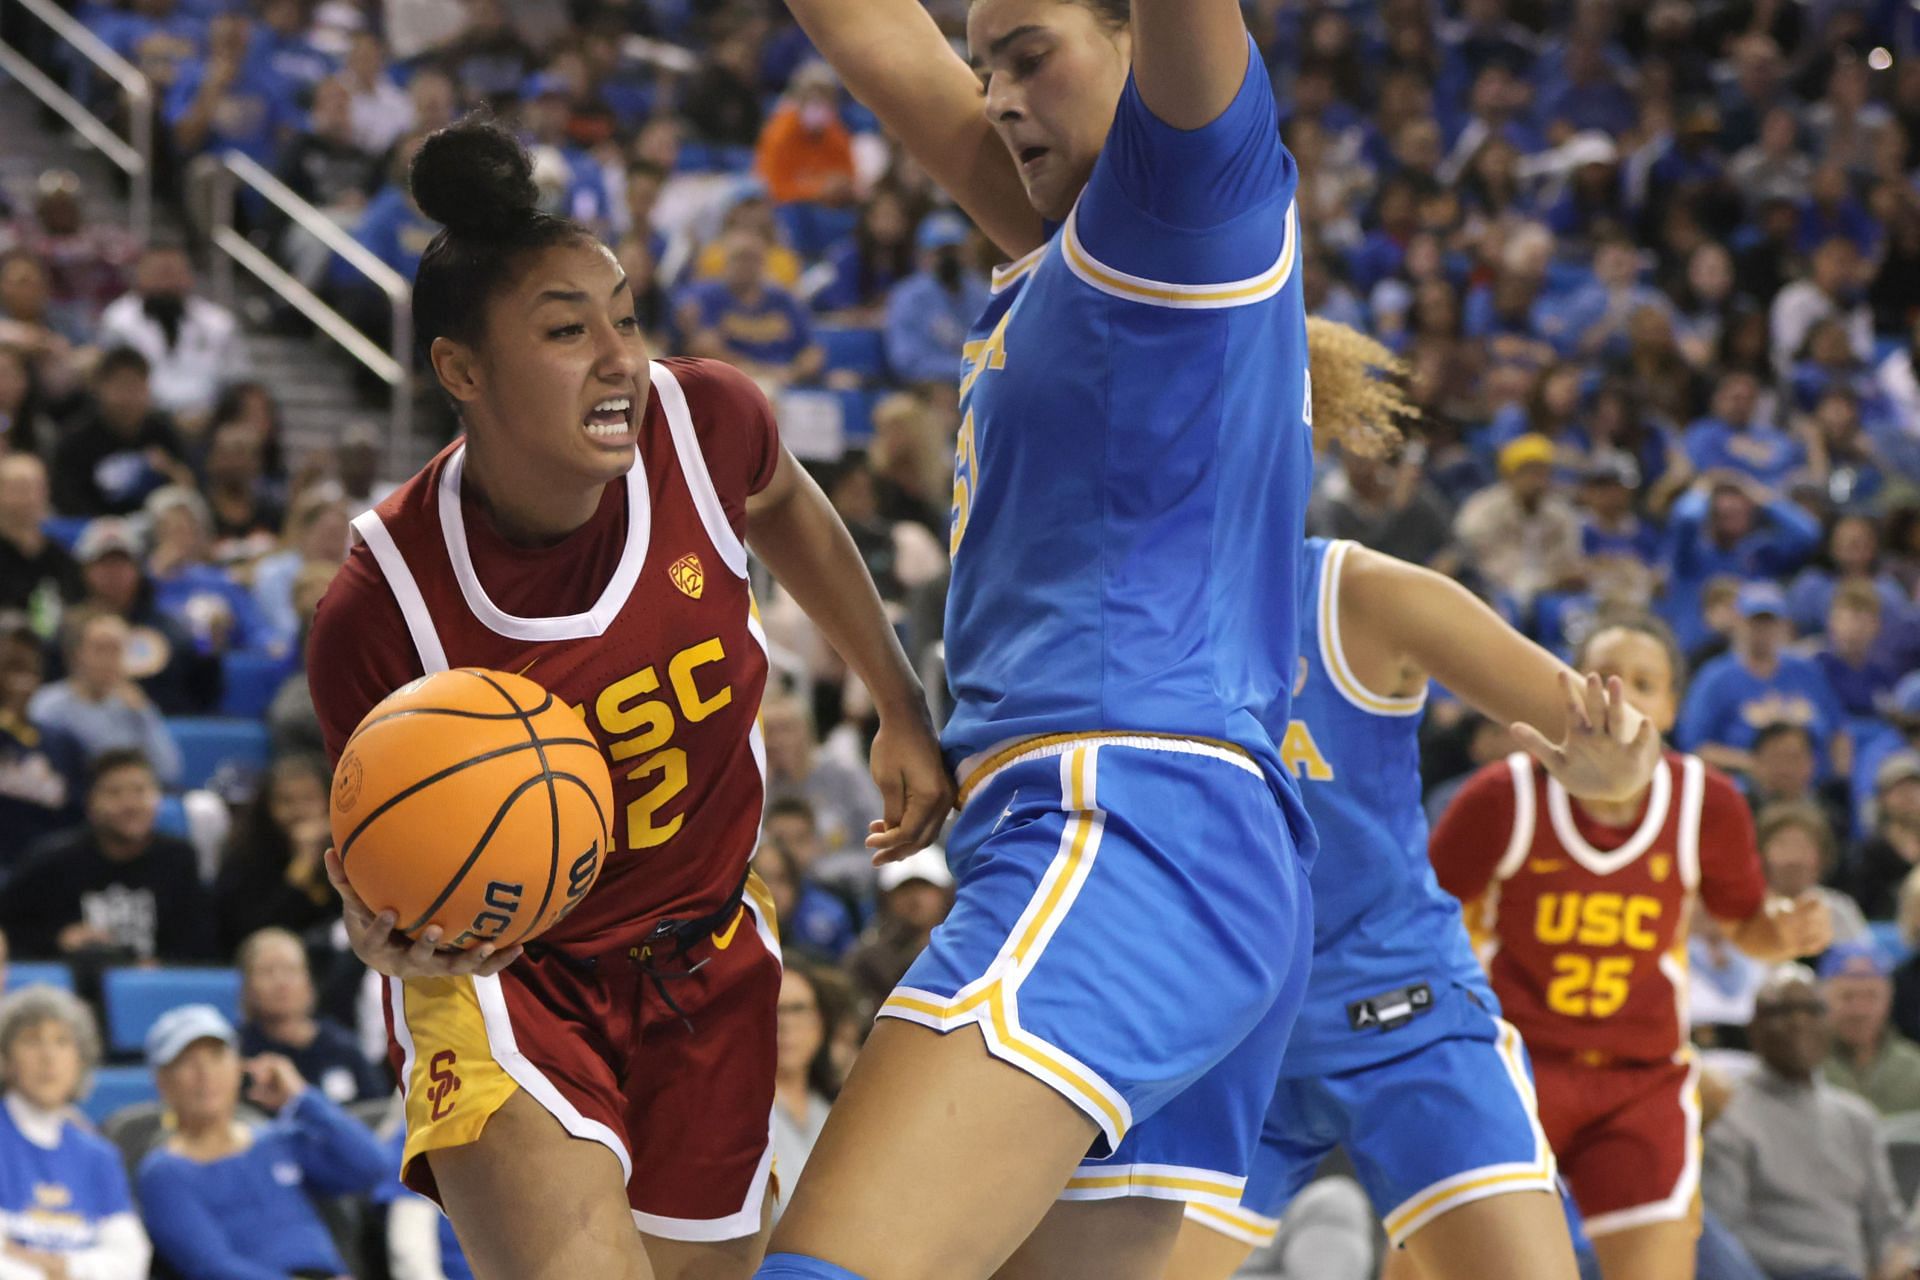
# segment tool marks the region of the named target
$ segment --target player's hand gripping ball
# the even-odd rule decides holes
[[[330,811],[332,834],[348,883],[373,912],[393,910],[399,931],[413,937],[438,924],[447,948],[465,950],[489,942],[500,950],[531,940],[564,918],[594,884],[611,844],[612,786],[608,765],[580,716],[546,690],[524,677],[475,668],[430,674],[397,690],[370,711],[350,739],[336,768]]]

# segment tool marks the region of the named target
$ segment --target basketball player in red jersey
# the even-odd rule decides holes
[[[1433,832],[1430,849],[1440,884],[1462,901],[1506,1018],[1519,1029],[1534,1062],[1540,1116],[1607,1280],[1692,1280],[1698,1227],[1700,1128],[1696,1067],[1686,1041],[1686,921],[1696,896],[1747,953],[1771,961],[1816,953],[1828,945],[1831,921],[1814,897],[1767,900],[1749,810],[1733,782],[1695,757],[1668,751],[1643,794],[1613,806],[1575,801],[1524,753],[1484,767],[1460,791]],[[1586,642],[1575,666],[1623,682],[1629,702],[1667,733],[1676,715],[1683,661],[1669,632],[1653,619],[1633,618],[1602,625]]]
[[[482,1280],[723,1280],[750,1275],[764,1247],[780,962],[768,897],[747,873],[763,803],[763,747],[755,721],[769,667],[747,583],[747,541],[872,690],[882,719],[872,763],[887,809],[868,842],[882,859],[915,851],[935,834],[952,801],[924,700],[851,539],[821,493],[780,446],[768,404],[750,381],[723,363],[647,359],[629,287],[613,255],[576,224],[538,212],[528,155],[498,127],[469,121],[429,137],[410,173],[415,203],[446,227],[423,256],[414,287],[415,324],[441,386],[455,402],[466,434],[355,526],[360,542],[322,604],[311,639],[310,684],[335,759],[358,722],[387,692],[425,672],[468,665],[524,673],[579,710],[605,752],[615,780],[614,840],[597,883],[565,920],[523,950],[507,924],[467,953],[440,953],[435,930],[413,943],[394,933],[390,904],[360,902],[328,854],[356,953],[387,977],[387,1009],[409,1122],[404,1177],[445,1205]]]

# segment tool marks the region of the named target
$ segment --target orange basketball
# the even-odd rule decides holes
[[[534,938],[564,917],[592,887],[611,841],[612,787],[608,766],[580,715],[525,677],[478,669],[458,669],[425,676],[397,690],[371,710],[355,731],[339,761],[331,797],[331,830],[349,882],[372,911],[394,910],[399,930],[413,937],[435,924],[442,929],[442,946],[465,949],[490,941],[502,948]]]

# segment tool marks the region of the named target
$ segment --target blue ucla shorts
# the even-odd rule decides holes
[[[1115,735],[1033,740],[986,764],[968,781],[948,852],[959,890],[954,908],[879,1013],[947,1031],[977,1023],[992,1054],[1051,1085],[1091,1118],[1101,1131],[1063,1195],[1080,1199],[1144,1196],[1237,1205],[1306,979],[1312,935],[1307,873],[1269,784],[1252,762],[1232,748],[1184,739]]]
[[[1200,1201],[1188,1205],[1189,1218],[1233,1238],[1261,1247],[1275,1237],[1281,1215],[1336,1145],[1344,1148],[1396,1248],[1437,1216],[1472,1201],[1518,1191],[1558,1193],[1556,1163],[1538,1117],[1530,1064],[1516,1029],[1488,1015],[1484,1033],[1450,1035],[1380,1063],[1333,1075],[1283,1079],[1272,1101],[1241,1205],[1224,1209]]]

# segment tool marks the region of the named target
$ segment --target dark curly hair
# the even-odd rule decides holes
[[[512,282],[520,260],[526,253],[577,240],[593,240],[591,233],[578,223],[540,211],[530,155],[510,133],[486,118],[470,117],[428,135],[412,162],[408,177],[410,191],[422,214],[445,227],[430,244],[417,267],[413,293],[416,344],[424,357],[439,336],[471,344],[480,334],[488,301]]]

